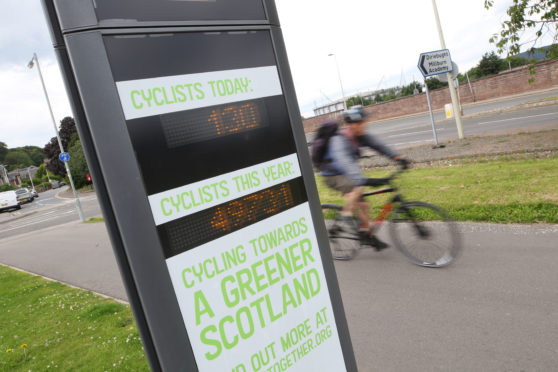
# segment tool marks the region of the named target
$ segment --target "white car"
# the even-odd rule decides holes
[[[8,191],[4,192],[0,192],[0,211],[11,209],[21,209],[21,207],[19,201],[17,200],[17,196],[15,191]]]
[[[20,203],[27,202],[31,202],[34,200],[34,196],[32,192],[26,188],[22,188],[15,190],[17,197],[17,198]]]

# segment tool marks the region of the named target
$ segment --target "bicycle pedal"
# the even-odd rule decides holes
[[[367,233],[361,233],[363,234],[359,234],[360,238],[361,244],[367,245],[373,247],[376,251],[380,251],[390,247],[389,246],[389,245],[379,239],[374,235],[371,236]]]

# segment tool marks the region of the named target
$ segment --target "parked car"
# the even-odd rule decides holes
[[[34,188],[30,190],[35,198],[38,198],[39,196],[39,195],[35,188]]]
[[[17,199],[17,197],[16,192],[12,190],[13,191],[10,191],[0,192],[0,211],[12,209],[21,209],[20,203]]]
[[[58,181],[54,180],[55,181],[51,181],[52,188],[55,189],[66,185],[66,183],[62,181]]]
[[[32,202],[34,199],[33,193],[28,189],[26,188],[22,188],[15,190],[15,192],[17,196],[17,200],[21,203],[28,202]]]

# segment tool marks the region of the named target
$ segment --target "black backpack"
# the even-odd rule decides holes
[[[315,168],[320,169],[324,164],[324,158],[326,154],[330,138],[338,133],[338,124],[337,120],[333,119],[327,119],[321,123],[320,123],[315,137],[312,143],[311,153],[311,157],[313,164]]]

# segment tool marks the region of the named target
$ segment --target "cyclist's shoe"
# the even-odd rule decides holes
[[[360,239],[362,244],[369,245],[373,247],[376,251],[380,251],[385,249],[389,247],[389,245],[379,239],[374,235],[370,236],[369,233],[365,232],[361,232],[360,235]]]

